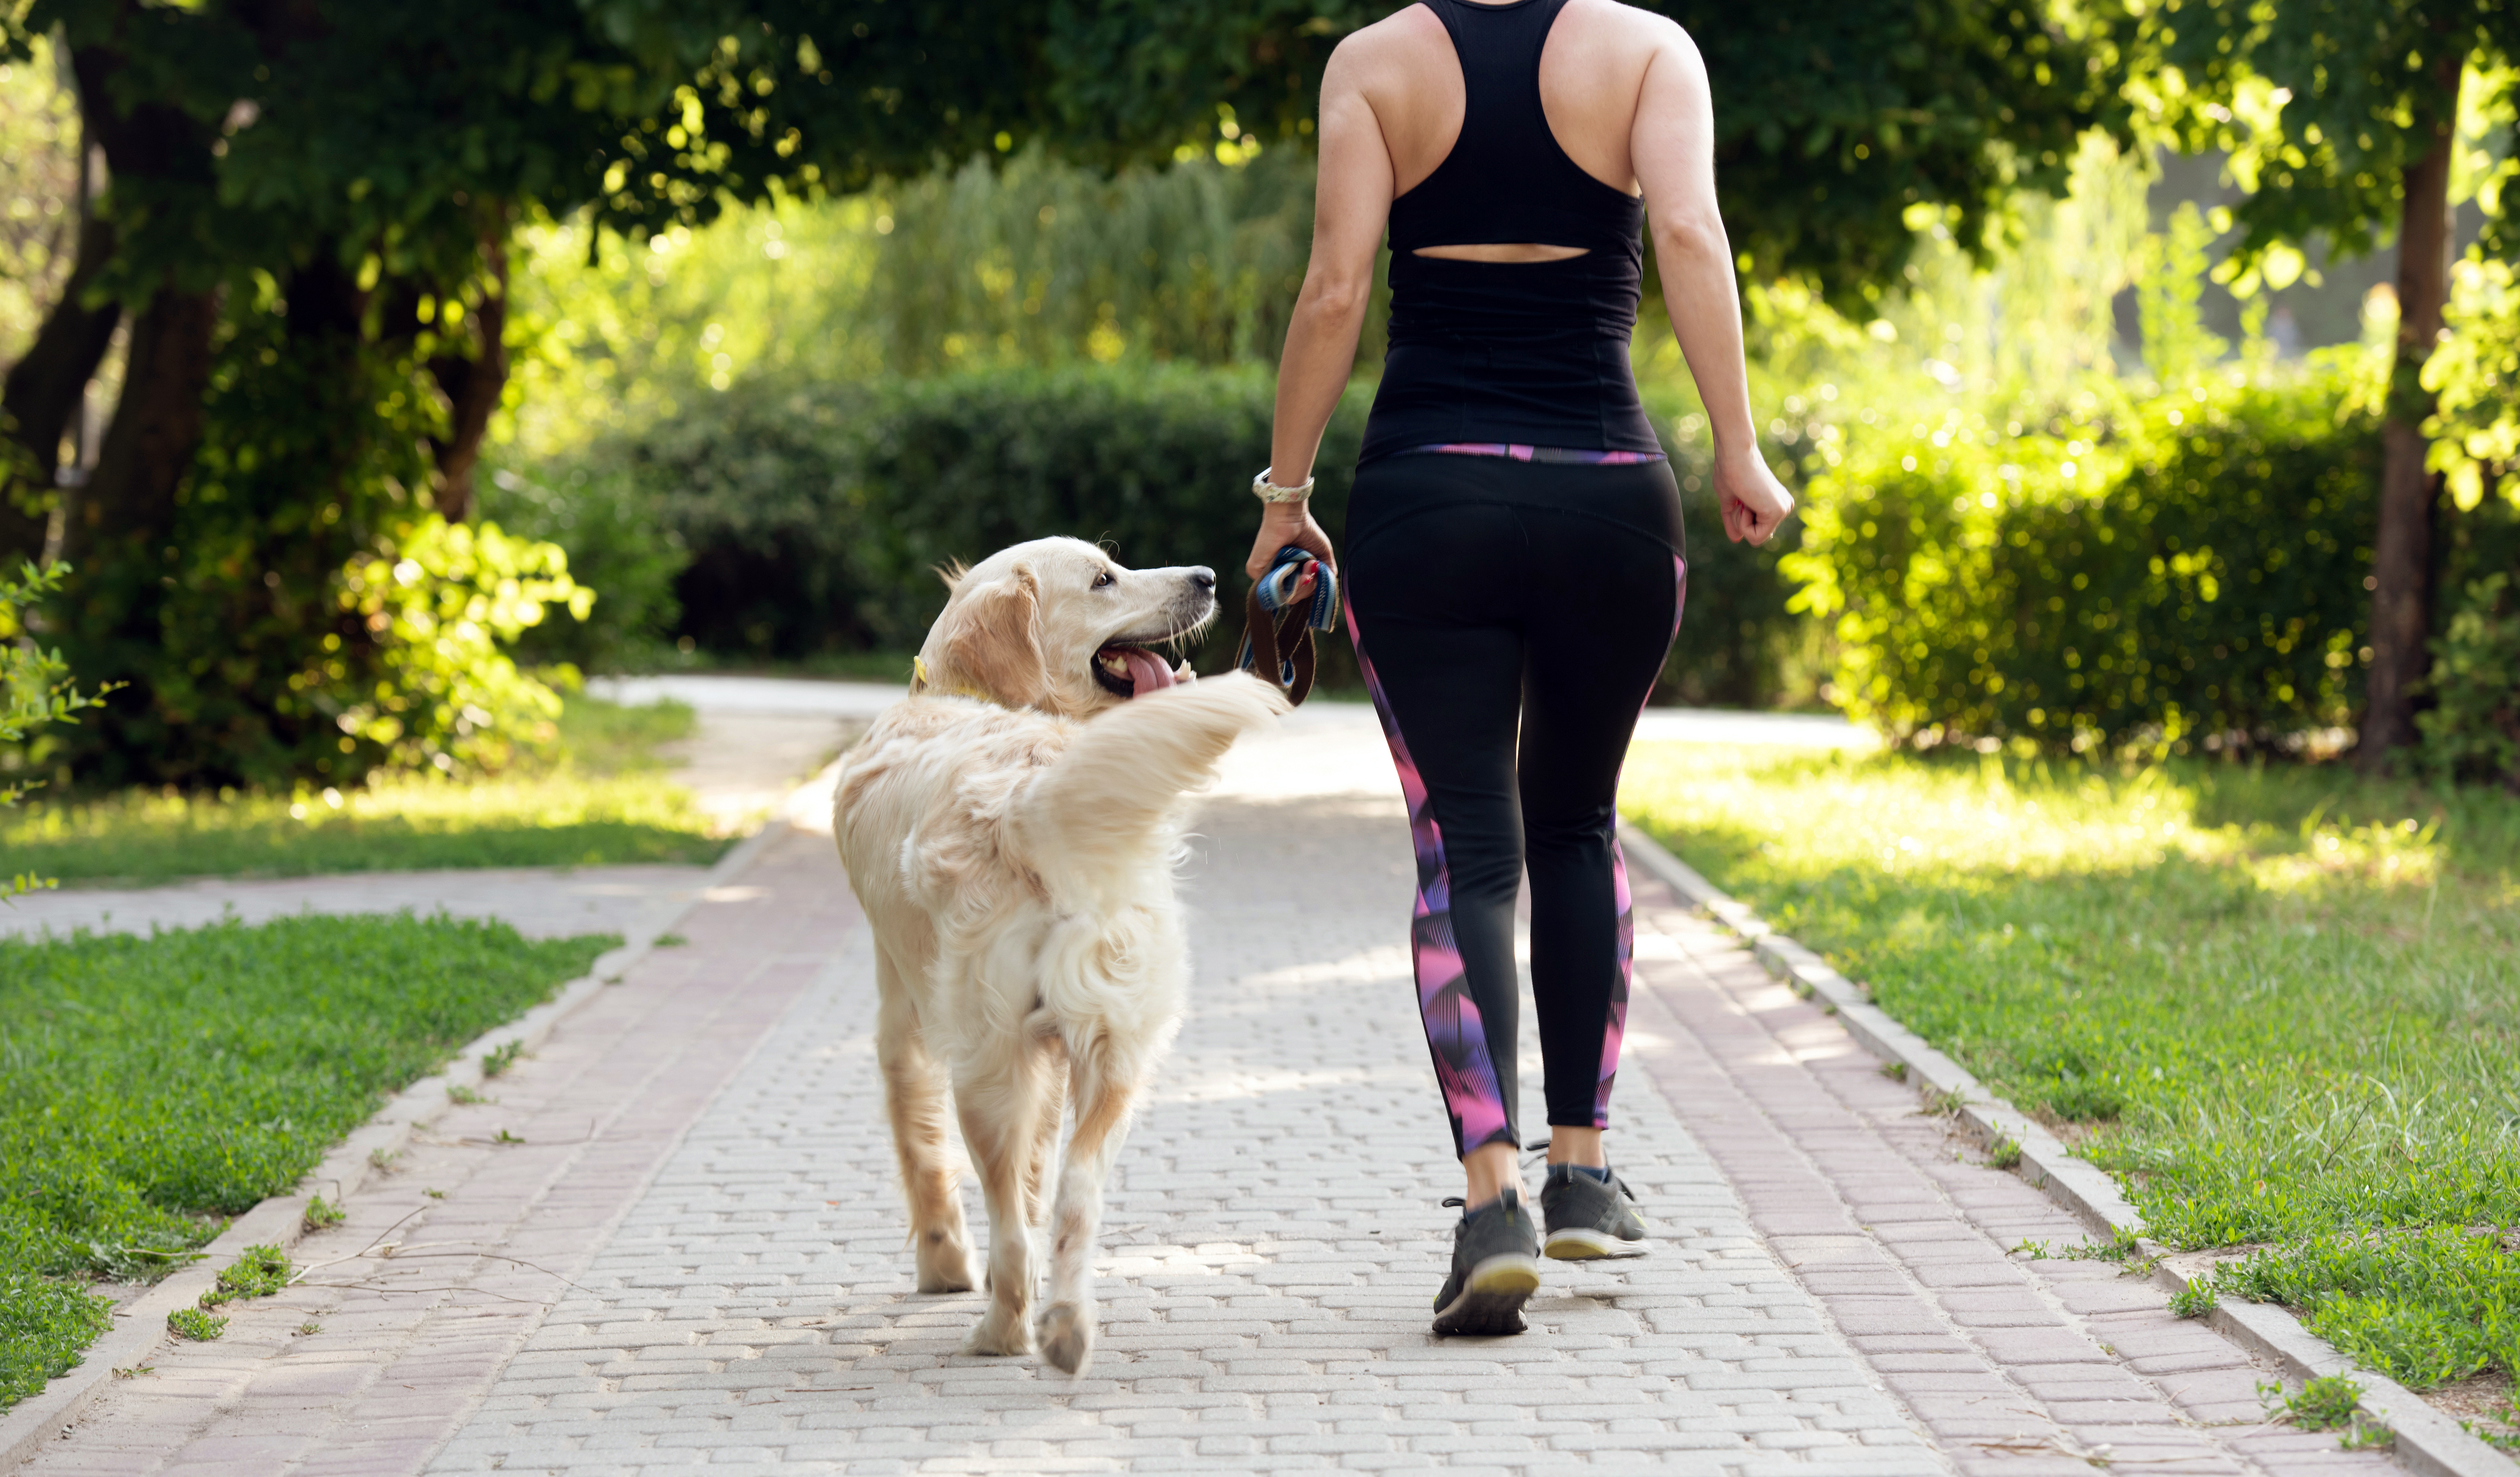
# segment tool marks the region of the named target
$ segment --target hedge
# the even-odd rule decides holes
[[[665,417],[525,478],[507,475],[489,510],[509,525],[568,547],[572,571],[603,593],[589,627],[550,633],[551,655],[596,668],[640,660],[642,644],[670,635],[723,658],[790,662],[828,653],[915,649],[944,600],[935,566],[1048,534],[1106,541],[1131,564],[1205,563],[1219,569],[1235,602],[1257,513],[1244,488],[1267,459],[1274,379],[1249,369],[1116,368],[996,371],[884,384],[751,382],[694,398]],[[1756,551],[1723,542],[1698,452],[1674,445],[1692,538],[1690,606],[1662,692],[1666,698],[1755,707],[1774,700],[1806,621],[1789,614],[1778,561],[1790,538]],[[1349,483],[1372,386],[1361,383],[1344,397],[1324,438],[1314,509],[1336,543],[1342,541]],[[1238,621],[1226,620],[1197,658],[1202,671],[1229,662]],[[1354,685],[1344,642],[1330,644],[1327,685]]]
[[[1839,705],[1900,738],[2028,739],[2045,748],[2115,748],[2138,741],[2227,749],[2291,744],[2311,731],[2349,727],[2360,698],[2378,460],[2377,421],[2351,406],[2330,377],[2310,376],[2272,385],[2194,387],[2075,424],[2002,430],[1963,418],[1867,438],[1810,489],[1805,549],[1787,567],[1804,585],[1800,605],[1836,619]]]

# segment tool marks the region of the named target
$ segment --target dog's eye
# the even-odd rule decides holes
[[[1097,572],[1092,583],[1092,588],[1100,589],[1113,585],[1115,581],[1113,574],[1107,568]]]

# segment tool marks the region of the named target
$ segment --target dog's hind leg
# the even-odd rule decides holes
[[[959,1191],[959,1176],[947,1135],[946,1083],[942,1071],[925,1047],[917,1013],[888,952],[877,950],[879,992],[877,1045],[915,1247],[917,1291],[923,1293],[967,1292],[974,1286],[969,1235]]]
[[[990,1227],[988,1261],[989,1308],[965,1341],[966,1354],[1021,1355],[1033,1347],[1028,1316],[1036,1281],[1025,1180],[1038,1131],[1043,1097],[1038,1054],[1026,1043],[1010,1043],[999,1049],[997,1060],[974,1063],[956,1074],[954,1089],[958,1117],[984,1192]]]
[[[1126,1134],[1128,1116],[1145,1068],[1111,1050],[1109,1038],[1099,1035],[1071,1054],[1071,1088],[1076,1109],[1075,1128],[1065,1153],[1053,1213],[1050,1283],[1037,1333],[1044,1358],[1066,1373],[1081,1373],[1091,1354],[1096,1328],[1096,1308],[1092,1293],[1093,1268],[1104,1184]]]
[[[1050,1212],[1051,1176],[1064,1112],[1067,1072],[1063,1044],[1054,1034],[1042,1043],[1028,1066],[1043,1095],[1027,1169],[1025,1187],[1026,1223],[1036,1231],[1046,1227]]]

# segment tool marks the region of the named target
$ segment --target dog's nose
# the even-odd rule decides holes
[[[1187,578],[1191,584],[1201,591],[1212,592],[1217,583],[1214,571],[1206,566],[1193,566],[1187,571]]]

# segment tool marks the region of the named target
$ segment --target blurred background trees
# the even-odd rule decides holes
[[[10,453],[0,558],[66,555],[77,572],[35,621],[87,680],[130,684],[42,762],[91,784],[342,783],[382,764],[466,771],[536,742],[567,666],[772,662],[884,671],[934,612],[926,564],[1048,530],[1115,539],[1125,559],[1231,562],[1247,513],[1233,491],[1265,455],[1268,381],[1309,239],[1311,98],[1330,47],[1389,7],[1337,0],[1049,0],[996,7],[617,0],[432,9],[41,0],[9,11],[0,306]],[[2423,5],[2003,7],[1785,2],[1752,12],[1673,2],[1717,78],[1720,188],[1741,256],[1771,457],[1803,487],[1811,516],[1765,552],[1723,546],[1694,505],[1693,605],[1664,696],[1747,705],[1838,704],[1913,740],[2092,750],[2361,751],[2372,761],[2421,736],[2428,764],[2507,775],[2477,726],[2520,739],[2498,646],[2512,642],[2513,304],[2498,224],[2513,114],[2499,13]],[[1678,350],[1650,304],[1635,349],[1642,383],[1692,499],[1703,498],[1703,428]],[[1353,438],[1381,350],[1372,326],[1326,465]]]

